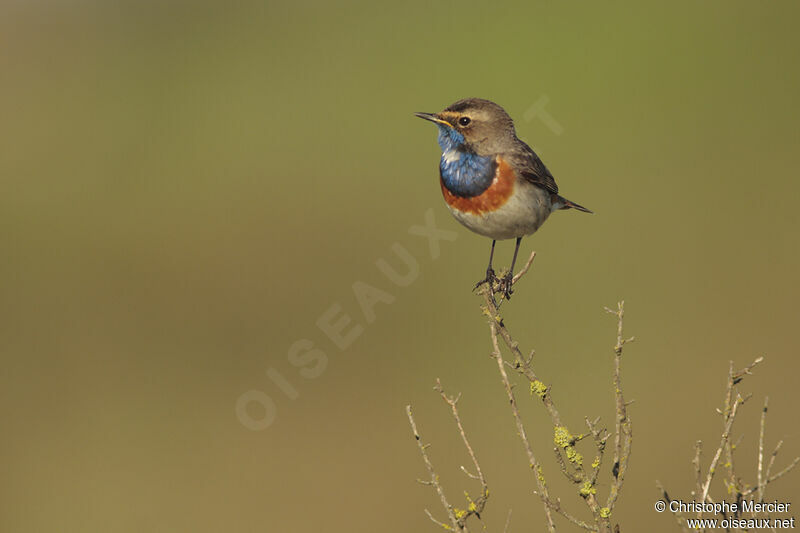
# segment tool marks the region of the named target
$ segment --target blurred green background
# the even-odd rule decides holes
[[[414,111],[437,111],[463,96],[495,99],[516,119],[518,134],[541,154],[567,197],[595,210],[596,216],[558,212],[521,250],[540,254],[504,313],[524,349],[537,348],[537,369],[548,382],[571,429],[579,433],[584,416],[613,416],[610,380],[615,323],[601,308],[626,299],[626,331],[638,339],[626,352],[623,377],[634,423],[634,452],[616,516],[626,531],[674,531],[671,516],[653,512],[656,478],[688,500],[694,440],[716,446],[727,361],[767,360],[742,387],[756,394],[739,419],[741,475],[754,481],[760,402],[769,393],[768,447],[786,438],[779,466],[800,453],[797,377],[798,275],[800,268],[797,167],[800,81],[797,3],[707,2],[622,3],[490,2],[333,3],[8,1],[0,9],[0,244],[2,371],[0,379],[0,531],[31,531],[436,531],[422,508],[443,516],[433,491],[414,482],[425,473],[402,408],[410,402],[452,501],[478,488],[456,468],[468,463],[445,405],[431,389],[438,376],[449,392],[463,392],[462,415],[493,492],[484,516],[491,530],[501,530],[510,507],[513,531],[538,529],[543,517],[492,359],[487,328],[470,288],[483,272],[490,242],[461,228],[448,214],[439,191],[435,127],[412,116]],[[552,487],[577,515],[584,510],[551,461],[552,434],[542,411],[520,388],[522,408]],[[236,400],[252,389],[274,401],[274,421],[263,431],[248,430],[237,417]],[[342,351],[315,324],[336,303],[364,332]],[[402,244],[419,262],[419,277],[407,287],[392,286],[374,264],[381,258],[399,266],[391,244]],[[289,347],[304,338],[327,355],[327,368],[310,380],[287,360]],[[459,234],[432,260],[426,240],[408,232],[431,209],[438,227]],[[387,291],[395,302],[375,304],[375,321],[367,322],[351,290],[357,280]],[[768,500],[800,496],[800,472],[771,486]],[[559,127],[554,129],[529,109],[541,102]],[[498,264],[509,264],[512,244],[500,243]],[[289,396],[266,373],[283,375]],[[250,405],[248,417],[270,415]]]

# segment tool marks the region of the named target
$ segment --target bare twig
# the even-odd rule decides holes
[[[767,478],[766,481],[767,484],[771,483],[789,473],[800,461],[800,457],[796,457],[789,465],[773,476]]]
[[[479,517],[484,508],[489,495],[489,489],[481,467],[464,430],[458,410],[457,403],[460,397],[448,397],[442,387],[441,382],[437,377],[435,389],[449,406],[456,423],[463,442],[478,474],[474,475],[467,471],[465,467],[461,466],[462,471],[471,478],[479,481],[481,486],[481,495],[473,501],[470,501],[467,510],[467,516],[473,514]],[[464,516],[462,521],[466,520],[466,516]]]
[[[493,347],[493,355],[497,362],[502,381],[508,397],[511,409],[516,425],[518,434],[522,442],[529,461],[529,465],[533,472],[536,480],[539,495],[543,501],[548,531],[553,532],[556,530],[552,515],[548,489],[542,471],[541,467],[534,454],[518,409],[514,393],[506,372],[501,350],[498,341],[498,330],[497,325],[494,321],[490,323],[490,328]]]
[[[766,468],[764,468],[764,458],[766,427],[766,418],[769,402],[765,397],[761,415],[758,440],[757,481],[755,485],[747,487],[737,476],[734,460],[734,453],[742,437],[734,443],[732,437],[732,429],[740,408],[752,395],[748,394],[743,396],[738,391],[738,386],[745,375],[752,375],[752,369],[763,361],[764,357],[759,357],[740,371],[734,371],[733,361],[729,363],[728,379],[726,384],[723,407],[716,410],[722,415],[723,427],[720,443],[713,456],[705,477],[701,472],[700,462],[703,444],[698,440],[695,446],[695,454],[692,464],[694,468],[696,488],[692,492],[695,501],[714,503],[714,499],[710,494],[710,487],[718,466],[722,453],[726,453],[726,466],[729,475],[724,481],[727,486],[728,493],[733,494],[735,501],[740,501],[745,497],[757,492],[758,500],[764,502],[766,490],[769,484],[790,472],[800,461],[800,457],[796,458],[778,474],[770,475],[776,456],[784,441],[779,441],[772,454]],[[673,513],[683,529],[687,532],[685,519],[677,513]],[[665,500],[670,501],[666,492],[659,483],[658,488],[663,494]],[[703,514],[702,510],[697,510],[697,517],[702,518]]]
[[[733,459],[733,448],[730,438],[731,431],[739,406],[749,399],[750,395],[744,397],[734,390],[745,375],[752,375],[752,369],[763,361],[764,357],[758,357],[751,363],[738,372],[734,370],[733,360],[729,364],[728,379],[726,385],[723,408],[721,412],[723,419],[723,431],[720,443],[713,457],[704,482],[699,493],[701,501],[708,501],[708,495],[711,483],[716,472],[717,466],[722,453],[726,453],[729,476],[728,483],[730,488],[740,494],[743,492],[738,488],[740,484],[735,475]]]
[[[757,477],[758,497],[760,501],[763,501],[764,495],[764,491],[766,487],[766,478],[762,475],[763,471],[763,465],[764,443],[765,434],[766,416],[768,409],[768,404],[769,398],[765,397],[761,415],[759,437],[758,462]]]
[[[517,274],[513,276],[512,285],[514,284],[526,274],[530,268],[536,256],[536,252],[534,250],[529,257],[526,263],[523,267]]]
[[[590,531],[598,531],[598,527],[589,524],[573,516],[566,511],[561,507],[561,502],[559,498],[554,502],[548,502],[553,509],[553,510],[560,514],[570,522],[575,525],[583,529]]]
[[[617,316],[617,341],[614,349],[615,355],[614,376],[613,381],[614,385],[616,402],[614,464],[613,470],[614,476],[606,506],[609,510],[613,510],[621,489],[629,460],[632,440],[631,424],[629,419],[621,385],[620,368],[622,354],[624,345],[634,341],[634,337],[624,338],[623,333],[624,301],[619,301],[616,312],[606,307],[606,311]]]
[[[709,467],[707,475],[700,494],[700,501],[707,501],[709,488],[715,473],[717,465],[723,450],[729,441],[731,429],[737,413],[738,406],[741,405],[741,396],[737,396],[732,405],[721,438],[720,444],[716,451]]]
[[[442,528],[446,530],[452,530],[452,527],[445,523],[440,521],[433,516],[427,508],[424,511],[430,520]]]
[[[583,477],[577,473],[571,472],[569,471],[560,448],[556,447],[553,450],[557,464],[565,477],[574,483],[580,483],[583,479]]]
[[[675,511],[677,512],[671,513],[680,527],[681,527],[682,531],[689,532],[690,530],[687,526],[685,517],[683,515],[680,511]],[[666,504],[668,510],[670,504],[672,500],[666,490],[658,480],[656,483],[657,487],[662,497]]]
[[[544,507],[547,529],[551,533],[556,531],[555,514],[560,515],[570,523],[584,530],[605,533],[619,530],[619,525],[612,529],[610,517],[617,502],[627,468],[631,449],[631,431],[627,408],[632,402],[626,401],[622,393],[620,371],[623,346],[634,338],[625,339],[622,335],[624,303],[619,301],[616,311],[610,311],[618,317],[613,378],[615,406],[614,461],[608,499],[604,507],[597,498],[599,477],[608,440],[611,436],[607,429],[599,425],[600,419],[585,419],[589,432],[573,435],[564,423],[551,395],[551,387],[539,378],[533,367],[534,350],[525,357],[498,312],[498,304],[494,298],[495,287],[486,283],[481,290],[485,303],[484,311],[489,321],[492,351],[509,404],[517,431],[536,483],[534,494],[540,498]],[[515,392],[508,373],[509,368],[529,381],[531,396],[538,397],[548,414],[553,427],[554,452],[557,464],[565,477],[576,486],[576,491],[591,512],[592,520],[584,520],[563,509],[560,498],[551,497],[541,464],[534,451],[531,439],[525,428]],[[489,494],[486,479],[464,429],[457,405],[460,397],[447,395],[438,379],[435,388],[450,408],[463,442],[472,461],[473,468],[459,467],[466,476],[481,483],[481,495],[473,501],[467,493],[468,509],[464,510],[454,507],[448,502],[429,457],[426,445],[422,444],[409,406],[407,413],[430,478],[421,483],[434,487],[448,516],[449,523],[437,520],[426,510],[430,519],[442,528],[459,532],[467,531],[466,519],[473,514],[479,519]],[[595,451],[591,466],[584,465],[583,456],[577,450],[581,441],[591,436]],[[510,279],[514,286],[529,271],[536,256],[534,251],[520,271]],[[508,532],[511,516],[510,510],[503,531]],[[505,360],[501,344],[509,350],[510,356]]]
[[[446,511],[453,531],[468,531],[462,525],[456,517],[452,507],[449,503],[442,487],[439,482],[439,477],[435,470],[427,452],[428,445],[424,445],[419,434],[415,421],[412,414],[411,406],[407,405],[406,411],[412,430],[424,462],[430,476],[429,484],[433,486],[440,498],[442,505]],[[435,519],[427,509],[425,511],[431,520],[443,527],[447,528],[447,525]]]
[[[592,464],[592,468],[590,481],[592,486],[595,486],[599,475],[603,460],[607,440],[610,436],[607,431],[603,428],[598,429],[599,418],[593,421],[592,422],[587,417],[585,420],[591,434],[592,434],[597,452],[597,456]]]
[[[696,489],[692,491],[693,496],[696,496],[702,493],[702,480],[701,465],[702,445],[702,441],[698,440],[695,444],[695,455],[692,463],[694,467],[695,471],[695,477]]]
[[[631,442],[630,421],[627,415],[627,403],[622,395],[620,379],[620,360],[623,344],[634,340],[622,338],[622,315],[618,314],[619,319],[614,378],[617,430],[615,463],[608,503],[602,507],[597,498],[597,482],[606,442],[609,437],[606,431],[589,422],[589,433],[573,436],[564,424],[551,396],[551,388],[540,380],[532,366],[533,352],[526,358],[508,330],[492,297],[491,288],[486,286],[483,291],[486,314],[489,320],[493,349],[492,355],[497,361],[517,425],[532,468],[537,471],[537,483],[540,483],[539,494],[543,499],[548,515],[548,527],[552,527],[551,510],[560,514],[575,525],[595,531],[611,532],[610,516],[618,497],[627,467]],[[561,508],[560,500],[553,501],[541,489],[546,486],[539,465],[535,460],[530,443],[523,428],[511,385],[505,370],[506,366],[515,370],[530,382],[531,393],[539,397],[549,415],[554,428],[555,457],[561,471],[570,482],[579,485],[579,493],[589,507],[596,525],[592,526],[574,517]],[[575,448],[576,443],[590,435],[594,438],[597,455],[589,470],[583,465],[583,458]],[[502,360],[500,338],[513,356],[513,363]],[[533,253],[525,267],[513,279],[512,284],[517,282],[528,270],[535,256]],[[623,304],[617,305],[621,312]]]
[[[504,529],[504,533],[508,533],[511,519],[512,514],[512,510],[510,508],[509,510]]]

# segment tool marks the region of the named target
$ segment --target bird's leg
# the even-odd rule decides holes
[[[512,260],[511,267],[507,274],[500,280],[499,290],[503,295],[506,300],[510,299],[512,292],[512,285],[514,269],[522,237],[518,237],[516,240],[516,244],[514,254]]]
[[[486,272],[486,277],[475,285],[474,290],[486,283],[490,284],[489,285],[489,289],[493,291],[493,282],[498,280],[492,267],[493,257],[494,250],[496,241],[493,240],[490,253],[489,263]]]

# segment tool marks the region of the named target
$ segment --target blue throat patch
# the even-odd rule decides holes
[[[491,184],[494,177],[496,164],[493,157],[479,156],[466,148],[464,136],[453,128],[443,125],[437,124],[439,130],[438,141],[443,153],[440,163],[440,174],[445,187],[453,194],[460,197],[473,197],[482,194]]]

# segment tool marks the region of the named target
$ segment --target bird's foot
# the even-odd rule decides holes
[[[510,300],[511,296],[513,293],[512,287],[513,281],[513,277],[512,272],[508,272],[508,273],[498,280],[498,288],[497,292],[500,293],[505,300]]]
[[[476,283],[473,289],[474,291],[484,284],[488,284],[490,292],[494,292],[494,283],[501,281],[496,275],[493,269],[488,268],[486,272],[486,277],[480,281]]]

